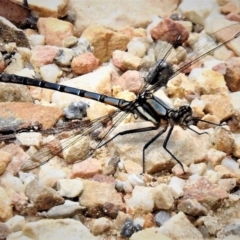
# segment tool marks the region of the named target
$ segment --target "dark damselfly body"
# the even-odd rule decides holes
[[[98,101],[118,108],[119,109],[110,114],[101,118],[91,122],[91,127],[85,127],[80,135],[64,142],[61,148],[56,148],[54,152],[50,152],[47,145],[40,150],[27,161],[23,165],[21,169],[25,171],[33,169],[47,162],[55,155],[61,152],[65,148],[97,129],[104,123],[113,119],[113,126],[103,137],[98,143],[96,150],[120,135],[124,135],[139,132],[144,132],[158,129],[161,125],[162,121],[166,122],[163,128],[149,141],[143,146],[143,172],[145,172],[145,151],[151,143],[152,143],[165,132],[168,132],[163,144],[164,149],[183,167],[182,163],[167,149],[167,144],[173,130],[176,125],[191,129],[190,125],[193,125],[202,120],[193,116],[191,107],[187,105],[179,108],[175,110],[170,107],[161,99],[152,94],[163,86],[165,86],[169,80],[176,76],[207,55],[212,53],[217,49],[240,36],[240,24],[234,24],[209,35],[201,37],[198,41],[191,45],[192,49],[197,49],[192,53],[191,57],[177,67],[173,67],[168,63],[167,58],[174,46],[164,48],[161,53],[164,57],[159,58],[155,64],[148,72],[145,77],[145,84],[134,101],[128,101],[83,90],[35,79],[2,73],[0,76],[0,82],[12,83],[35,86],[50,89],[83,97]],[[131,113],[144,120],[152,122],[154,126],[138,129],[134,129],[121,132],[106,141],[106,138],[118,124],[122,122],[130,112]],[[221,36],[221,42],[216,46],[215,36]],[[93,153],[90,152],[81,158],[84,160]],[[178,35],[175,42],[178,44],[182,36]],[[165,41],[168,34],[172,34],[168,31],[164,37]],[[207,42],[203,47],[201,44],[202,42]]]

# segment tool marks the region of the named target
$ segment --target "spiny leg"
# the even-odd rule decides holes
[[[156,130],[160,127],[158,126],[150,126],[152,127],[148,127],[137,129],[132,129],[120,132],[121,133],[118,133],[111,138],[105,142],[97,146],[97,148],[90,153],[92,154],[96,149],[100,148],[110,142],[118,136],[123,135],[131,134],[134,133],[145,132],[149,131]],[[144,164],[143,166],[144,169]],[[143,162],[144,163],[144,159]]]
[[[158,129],[158,126],[150,126],[152,127],[148,127],[137,129],[132,129],[120,132],[115,135],[111,138],[105,142],[99,145],[98,145],[96,149],[100,148],[110,142],[118,136],[123,135],[131,134],[134,133],[145,132],[154,130]]]
[[[174,126],[171,126],[164,141],[163,146],[164,149],[178,162],[182,168],[184,173],[185,173],[185,171],[183,165],[170,151],[170,150],[167,149],[167,144],[174,128]]]
[[[214,125],[215,126],[219,126],[219,127],[227,125],[227,123],[220,123],[218,124],[204,120],[198,119],[197,118],[193,120],[199,120],[197,121],[202,122]],[[187,128],[199,135],[206,134],[208,134],[208,132],[203,132],[201,133],[191,128],[189,125],[185,125]]]
[[[208,132],[203,132],[201,133],[193,129],[189,126],[186,127],[195,133],[199,135],[206,134],[208,134]]]
[[[167,126],[156,135],[145,144],[143,148],[143,158],[142,156],[143,162],[143,174],[145,171],[145,151],[148,147],[150,144],[151,144],[158,138],[166,131],[168,126]]]

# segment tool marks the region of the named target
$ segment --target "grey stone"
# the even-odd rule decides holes
[[[155,216],[154,218],[157,225],[160,226],[161,226],[167,221],[171,218],[168,212],[164,211],[159,211]]]

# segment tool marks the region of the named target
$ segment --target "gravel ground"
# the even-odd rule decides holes
[[[121,113],[115,117],[115,107],[77,96],[38,87],[6,83],[0,83],[0,131],[6,134],[1,135],[0,164],[0,239],[15,240],[40,239],[110,239],[152,240],[206,239],[240,239],[240,192],[239,188],[240,176],[240,134],[240,4],[238,0],[220,1],[209,0],[157,1],[142,0],[126,1],[91,1],[60,0],[53,3],[28,3],[33,16],[38,17],[34,30],[24,26],[20,29],[11,24],[6,18],[0,16],[0,73],[13,74],[86,90],[130,101],[134,100],[144,83],[144,78],[156,61],[168,54],[167,61],[178,74],[160,86],[154,94],[172,109],[178,109],[182,106],[191,106],[194,116],[205,120],[190,128],[175,126],[167,146],[170,152],[182,163],[183,167],[163,148],[166,132],[145,150],[145,163],[143,163],[143,146],[163,128],[163,122],[158,130],[119,136],[108,144],[92,152],[112,124],[106,119],[101,127],[95,120],[110,114],[114,123],[121,114],[125,118],[111,133],[109,138],[123,131],[153,126],[151,122],[141,120],[130,114]],[[44,165],[29,170],[32,156]],[[184,69],[180,68],[194,59],[198,61]],[[7,4],[1,14],[6,17],[5,12],[12,12]],[[15,16],[15,23],[27,19]],[[95,130],[89,133],[90,120]],[[52,152],[59,153],[51,158]],[[170,43],[174,45],[169,53]]]

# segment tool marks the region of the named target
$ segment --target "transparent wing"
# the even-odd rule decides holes
[[[171,57],[171,52],[174,50],[173,45],[166,43],[161,42],[163,41],[158,41],[151,46],[150,49],[156,49],[154,52],[157,57],[161,56],[152,67],[150,61],[154,59],[149,60],[149,64],[143,63],[143,69],[147,68],[144,66],[151,66],[148,72],[144,77],[146,84],[141,92],[148,90],[152,91],[156,91],[161,87],[166,85],[168,81],[180,73],[186,71],[190,66],[194,64],[207,55],[212,53],[224,45],[229,44],[233,40],[240,36],[240,23],[237,23],[224,28],[211,34],[200,37],[196,42],[192,43],[188,46],[192,51],[184,62],[178,66],[170,67],[177,59],[181,59],[185,53],[185,49],[180,50],[177,54]],[[161,51],[165,54],[163,58],[157,51],[164,49]],[[165,39],[167,39],[167,32],[164,36]],[[176,38],[176,42],[178,42],[178,38]],[[167,63],[167,66],[163,66]],[[157,47],[155,46],[160,45]]]
[[[80,124],[79,128],[81,133],[65,140],[62,140],[60,145],[58,138],[51,141],[44,146],[38,151],[29,158],[21,167],[21,171],[28,171],[38,167],[46,163],[55,156],[59,154],[64,150],[68,148],[76,143],[80,141],[85,137],[88,136],[95,131],[102,128],[103,125],[112,120],[112,127],[106,132],[102,138],[98,140],[98,143],[96,149],[106,141],[107,136],[111,133],[118,124],[125,118],[128,113],[122,112],[118,110],[110,114],[106,115],[91,122],[86,124]],[[93,153],[93,151],[83,151],[79,157],[79,161],[81,161],[85,159]]]
[[[174,51],[174,47],[175,47],[181,43],[181,35],[179,31],[175,30],[170,30],[161,35],[161,36],[158,40],[153,42],[149,47],[146,54],[143,58],[141,62],[141,66],[140,73],[146,84],[145,85],[141,91],[142,92],[143,92],[147,89],[149,85],[153,85],[157,80],[160,83],[158,76],[160,71],[163,75],[164,67],[164,62],[172,59],[172,55]],[[165,79],[161,78],[161,85],[163,86],[167,84],[167,76]]]

